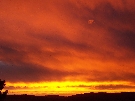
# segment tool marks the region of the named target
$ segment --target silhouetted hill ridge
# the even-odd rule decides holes
[[[23,95],[8,95],[6,99],[3,100],[6,101],[135,101],[135,92],[129,92],[113,93],[109,93],[103,92],[95,93],[91,92],[91,93],[78,94],[66,97],[67,96],[51,95],[40,96],[30,95],[25,94]]]

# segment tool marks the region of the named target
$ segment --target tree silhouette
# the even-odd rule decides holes
[[[5,87],[6,83],[5,85],[5,80],[1,81],[1,78],[0,80],[0,99],[4,99],[2,98],[6,97],[6,96],[8,92],[8,90],[7,90],[4,92],[2,92],[2,89]]]

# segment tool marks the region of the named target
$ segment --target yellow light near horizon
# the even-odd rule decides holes
[[[14,83],[8,82],[6,84],[7,86],[22,87],[41,87],[46,86],[50,87],[57,86],[76,86],[81,85],[90,86],[105,85],[112,85],[110,84],[115,85],[121,84],[123,85],[127,84],[125,85],[130,84],[132,83],[130,82],[122,81],[118,81],[108,82],[110,81],[106,82],[88,82],[74,81],[75,82],[71,81],[70,81],[54,82],[56,81],[52,82],[40,82],[36,83],[38,82],[34,82],[30,83],[32,82],[27,83],[21,82]]]
[[[120,81],[118,82],[119,81],[109,82],[83,82],[79,81],[81,82],[75,81],[76,82],[70,81],[63,81],[61,82],[43,82],[35,83],[37,82],[33,83],[22,83],[24,82],[13,83],[7,82],[6,85],[7,83],[6,87],[10,87],[11,86],[15,88],[13,89],[9,90],[9,94],[13,93],[18,94],[23,94],[23,93],[38,95],[45,95],[52,94],[65,95],[69,95],[81,93],[95,92],[104,91],[108,92],[112,92],[112,90],[103,89],[101,90],[94,87],[99,86],[104,86],[115,85],[113,86],[118,85],[131,85],[131,82]],[[113,90],[113,92],[116,92],[116,90]],[[122,88],[121,91],[124,91]]]

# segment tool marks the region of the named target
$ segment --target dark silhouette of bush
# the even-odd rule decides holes
[[[2,89],[5,87],[6,83],[5,85],[5,80],[2,81],[0,78],[0,100],[6,97],[7,93],[8,93],[8,90],[7,90],[4,92],[2,92]]]

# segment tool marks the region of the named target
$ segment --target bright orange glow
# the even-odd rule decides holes
[[[107,87],[112,86],[116,87],[115,86],[121,85],[125,86],[128,85],[132,86],[131,85],[135,87],[135,85],[130,82],[123,82],[125,81],[117,82],[118,81],[110,82],[82,82],[74,81],[76,82],[67,81],[65,82],[48,82],[32,83],[11,83],[7,82],[7,84],[6,88],[14,87],[14,89],[9,90],[9,94],[26,94],[43,95],[47,95],[52,94],[56,95],[57,94],[67,96],[72,95],[78,93],[78,94],[82,93],[97,92],[102,92],[100,91],[107,92],[116,92],[127,91],[127,89],[126,88],[122,88],[118,89],[117,90],[110,87],[110,89],[101,89],[96,87],[101,86],[105,86]],[[132,91],[135,89],[130,89],[130,91]]]

